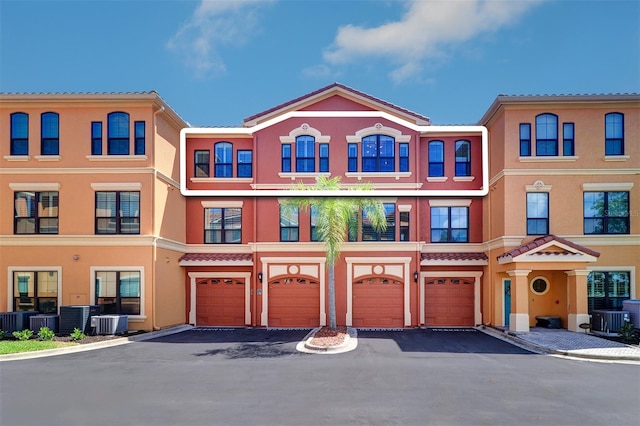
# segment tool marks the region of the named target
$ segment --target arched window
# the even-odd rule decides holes
[[[308,135],[296,136],[296,172],[315,172],[315,137]]]
[[[621,113],[609,113],[605,115],[605,155],[624,155],[624,115]]]
[[[428,173],[429,177],[440,177],[444,176],[444,142],[439,140],[430,141],[428,146],[429,148],[429,158]]]
[[[455,142],[455,176],[471,176],[471,154],[470,150],[471,148],[469,140],[459,140]]]
[[[558,156],[558,118],[555,114],[546,113],[536,116],[536,156]]]
[[[373,135],[362,138],[362,172],[395,172],[395,140],[393,137],[379,134],[380,135]]]
[[[54,112],[46,112],[41,115],[41,155],[59,155],[59,115]]]
[[[129,155],[130,150],[129,145],[130,126],[129,121],[129,114],[122,112],[115,112],[108,114],[108,155]]]
[[[27,113],[13,113],[11,116],[11,132],[10,155],[28,155],[28,127],[29,118]]]
[[[215,166],[214,164],[214,177],[232,177],[233,169],[233,157],[232,152],[233,150],[231,142],[219,142],[214,145]]]

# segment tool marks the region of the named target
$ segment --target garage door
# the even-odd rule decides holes
[[[197,282],[196,289],[196,325],[201,326],[245,326],[244,312],[245,308],[245,284],[244,280],[236,279],[214,278],[216,279],[202,279]]]
[[[319,282],[312,279],[304,278],[284,278],[274,280],[269,282],[268,293],[268,327],[315,327],[319,326],[320,308],[320,297]]]
[[[404,308],[403,304],[404,286],[402,282],[392,279],[376,277],[364,279],[353,282],[353,309],[352,322],[354,327],[369,327],[396,328],[404,326]]]
[[[436,279],[428,279],[425,283],[425,326],[474,326],[474,282],[468,279],[456,278],[438,278]]]

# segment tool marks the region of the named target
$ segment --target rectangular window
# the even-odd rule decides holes
[[[329,172],[329,144],[325,143],[320,143],[319,146],[319,172]]]
[[[519,128],[520,150],[520,156],[524,157],[527,156],[531,156],[531,123],[521,123]]]
[[[624,155],[624,115],[621,113],[610,113],[605,115],[605,155]]]
[[[229,142],[218,142],[214,144],[214,176],[220,178],[231,178],[233,175],[233,158],[232,154],[233,150],[233,145]]]
[[[318,234],[317,224],[318,216],[318,208],[315,206],[311,206],[310,209],[310,241],[320,241],[320,237]]]
[[[296,137],[296,172],[315,172],[315,138],[308,135],[304,135]]]
[[[428,177],[444,177],[444,141],[430,141],[428,145]]]
[[[135,139],[134,144],[134,155],[145,155],[145,121],[136,121],[134,124]]]
[[[196,150],[194,153],[194,177],[210,177],[210,150]]]
[[[544,113],[546,114],[541,114],[536,117],[536,156],[558,156],[558,118],[555,114]]]
[[[130,131],[129,114],[124,112],[113,112],[109,114],[107,122],[108,126],[107,133],[108,133],[107,150],[108,155],[130,155],[130,149],[129,145],[130,139]]]
[[[138,271],[95,271],[95,296],[96,304],[100,306],[100,314],[140,315],[141,311],[141,273]]]
[[[574,123],[563,123],[563,156],[575,156],[575,146],[574,127]]]
[[[13,311],[36,311],[42,314],[57,314],[58,288],[58,271],[13,271]]]
[[[358,147],[356,143],[349,143],[348,146],[348,172],[357,172],[358,170],[357,163],[358,165]]]
[[[17,156],[28,155],[28,138],[29,116],[25,113],[13,113],[11,116],[11,130],[10,155]]]
[[[384,207],[386,218],[386,230],[382,232],[374,229],[368,216],[366,209],[363,210],[362,215],[362,241],[395,241],[396,217],[396,206],[392,203],[384,203]]]
[[[410,216],[409,212],[399,212],[400,228],[400,241],[410,241],[410,229],[409,224]]]
[[[252,150],[237,150],[237,171],[236,176],[239,178],[252,178]]]
[[[57,113],[49,112],[41,114],[41,155],[59,155],[59,116]]]
[[[59,205],[59,194],[57,191],[43,192],[30,192],[25,191],[14,193],[15,216],[14,217],[14,234],[58,234],[59,219],[58,215]]]
[[[91,122],[91,155],[102,155],[102,122]]]
[[[527,193],[527,235],[547,235],[549,232],[549,193]]]
[[[467,140],[459,140],[455,142],[455,176],[471,176],[471,143]]]
[[[280,241],[287,242],[299,241],[299,213],[297,208],[280,206]]]
[[[383,135],[366,136],[362,140],[362,172],[395,172],[395,139],[389,136]]]
[[[431,243],[464,243],[469,242],[468,207],[431,207]]]
[[[409,170],[409,144],[407,143],[400,143],[399,146],[399,171],[402,172],[408,172]]]
[[[619,191],[621,192],[584,192],[583,196],[584,200],[584,234],[630,234],[629,213],[629,192]]]
[[[589,273],[587,280],[588,302],[588,313],[591,314],[593,310],[621,310],[623,301],[630,298],[630,273],[627,271],[612,271],[608,272],[594,271]]]
[[[282,155],[282,172],[287,173],[291,172],[291,144],[283,144],[281,149]]]
[[[205,244],[240,244],[242,241],[242,208],[206,208],[204,212],[204,218],[205,222],[204,231],[205,232],[204,239]]]
[[[96,193],[95,234],[140,234],[140,191],[101,191]]]

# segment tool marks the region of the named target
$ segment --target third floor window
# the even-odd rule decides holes
[[[41,155],[59,155],[59,114],[52,112],[48,112],[41,115]]]
[[[605,115],[605,155],[624,155],[624,115],[620,113],[610,113]]]

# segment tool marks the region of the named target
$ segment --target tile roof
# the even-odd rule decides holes
[[[181,262],[237,262],[252,261],[254,256],[250,253],[186,253],[178,260]]]
[[[600,253],[578,244],[572,242],[566,239],[551,234],[537,238],[528,243],[510,251],[505,253],[497,258],[515,257],[531,251],[548,243],[555,242],[562,244],[584,253],[595,257],[599,257]],[[551,254],[556,255],[567,255],[571,253],[561,252],[540,251],[535,254],[543,255],[547,255]]]
[[[475,261],[479,260],[484,261],[488,260],[487,256],[481,252],[439,252],[435,253],[421,253],[421,260],[436,261]]]

